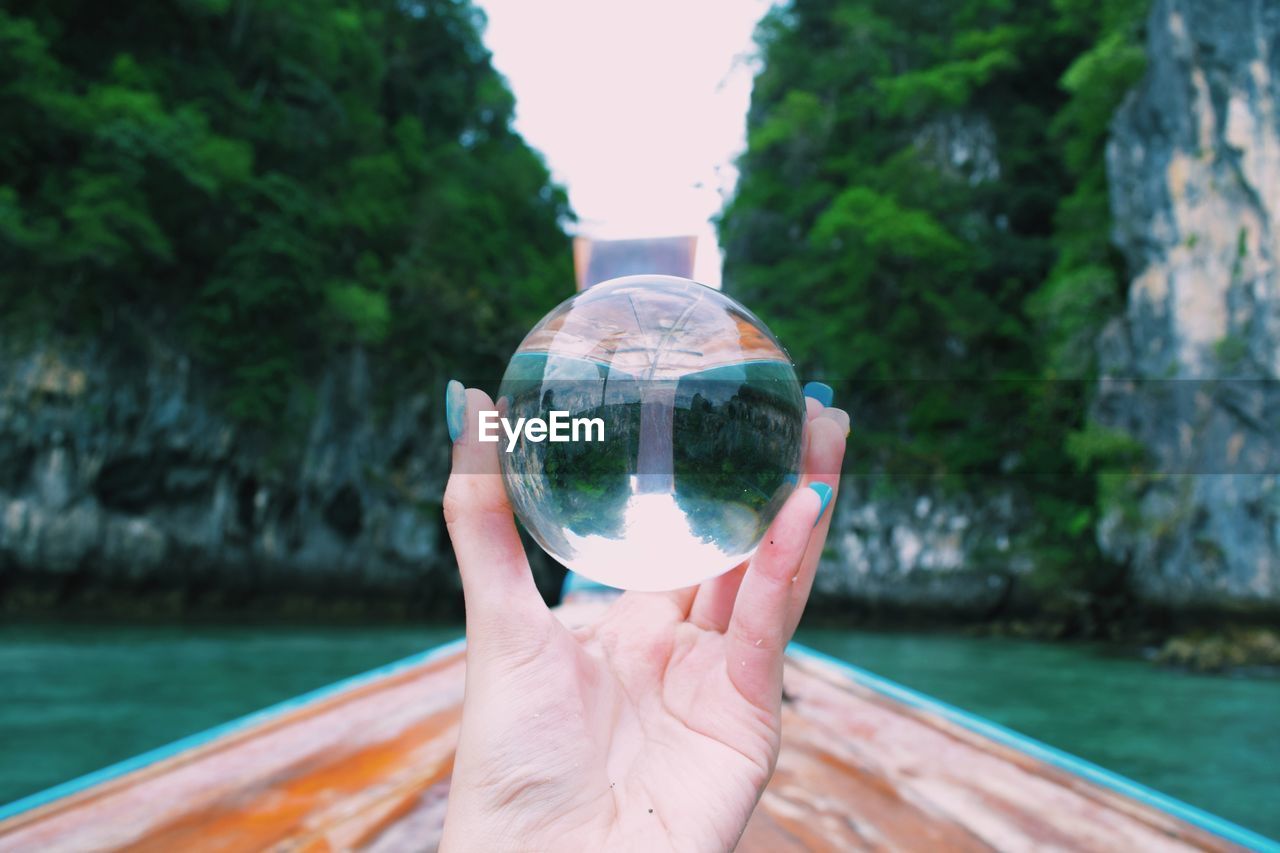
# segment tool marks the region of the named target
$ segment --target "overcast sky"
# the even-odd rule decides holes
[[[556,179],[566,186],[583,234],[609,238],[695,234],[701,236],[696,279],[719,286],[719,258],[709,220],[719,209],[736,176],[731,162],[744,146],[744,124],[753,73],[753,29],[771,3],[764,0],[476,0],[490,20],[485,38],[498,70],[506,76],[517,100],[516,127],[529,143],[542,152]]]

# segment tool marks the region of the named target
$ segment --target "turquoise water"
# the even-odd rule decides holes
[[[796,639],[828,654],[848,661],[1076,755],[1273,838],[1280,838],[1280,678],[1266,675],[1251,677],[1193,674],[1155,666],[1126,651],[1097,646],[927,634],[876,634],[834,630],[805,630]]]
[[[334,628],[50,626],[0,626],[0,803],[4,803],[286,699],[460,636],[461,627],[413,628],[338,627]]]
[[[1272,837],[1280,837],[1280,678],[1194,675],[1160,668],[1102,646],[1061,645],[936,634],[887,634],[806,629],[798,639],[814,647],[1037,738]],[[408,628],[114,627],[46,626],[0,626],[0,803],[8,801],[303,692],[430,647],[460,634],[459,627]]]

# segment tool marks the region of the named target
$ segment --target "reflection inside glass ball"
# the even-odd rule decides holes
[[[599,284],[558,306],[531,331],[512,358],[500,387],[499,408],[511,424],[524,417],[551,420],[552,411],[603,421],[603,441],[587,441],[585,428],[574,441],[518,440],[512,451],[500,450],[504,482],[517,515],[534,539],[557,561],[592,580],[624,589],[661,590],[691,586],[731,569],[751,554],[794,485],[799,472],[805,405],[791,362],[772,334],[745,308],[721,293],[688,280],[666,276],[630,276]]]

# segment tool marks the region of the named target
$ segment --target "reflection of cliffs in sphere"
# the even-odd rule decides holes
[[[694,584],[734,567],[752,552],[793,486],[799,469],[804,402],[789,359],[765,327],[730,297],[687,280],[663,276],[633,276],[598,285],[558,306],[532,330],[511,360],[500,391],[509,421],[566,412],[570,418],[602,418],[605,441],[532,442],[522,439],[511,453],[501,452],[504,479],[516,513],[534,538],[558,561],[588,577],[610,585],[635,589],[671,589]]]
[[[674,461],[677,502],[688,515],[693,532],[705,540],[718,542],[739,554],[753,549],[790,491],[788,475],[794,475],[799,464],[787,463],[800,445],[803,402],[797,403],[794,373],[790,365],[773,362],[746,362],[693,374],[681,380],[674,410]]]

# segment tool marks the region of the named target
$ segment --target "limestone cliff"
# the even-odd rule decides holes
[[[1136,590],[1149,601],[1178,607],[1245,608],[1280,605],[1280,308],[1280,22],[1280,6],[1266,0],[1158,0],[1148,20],[1148,74],[1114,119],[1107,160],[1116,241],[1132,270],[1125,314],[1105,329],[1100,348],[1103,377],[1095,418],[1134,435],[1149,452],[1149,467],[1120,493],[1098,533],[1105,551],[1129,563]]]
[[[323,373],[296,434],[265,436],[236,426],[223,416],[184,355],[157,347],[130,356],[99,344],[11,344],[0,355],[0,577],[6,587],[65,598],[83,591],[120,589],[178,595],[197,607],[202,601],[318,594],[331,598],[383,596],[427,604],[457,589],[450,559],[442,559],[440,501],[448,443],[438,402],[427,388],[379,412],[367,361],[358,351]]]
[[[886,490],[892,479],[845,476],[842,485],[823,562],[814,584],[813,601],[816,609],[833,609],[848,615],[887,618],[906,616],[979,619],[1005,615],[1018,578],[1030,571],[1033,565],[1017,553],[1015,542],[1019,528],[1026,523],[1025,512],[1019,512],[1010,490],[995,500],[980,500],[965,494],[947,494],[931,488],[906,489],[901,482]]]

